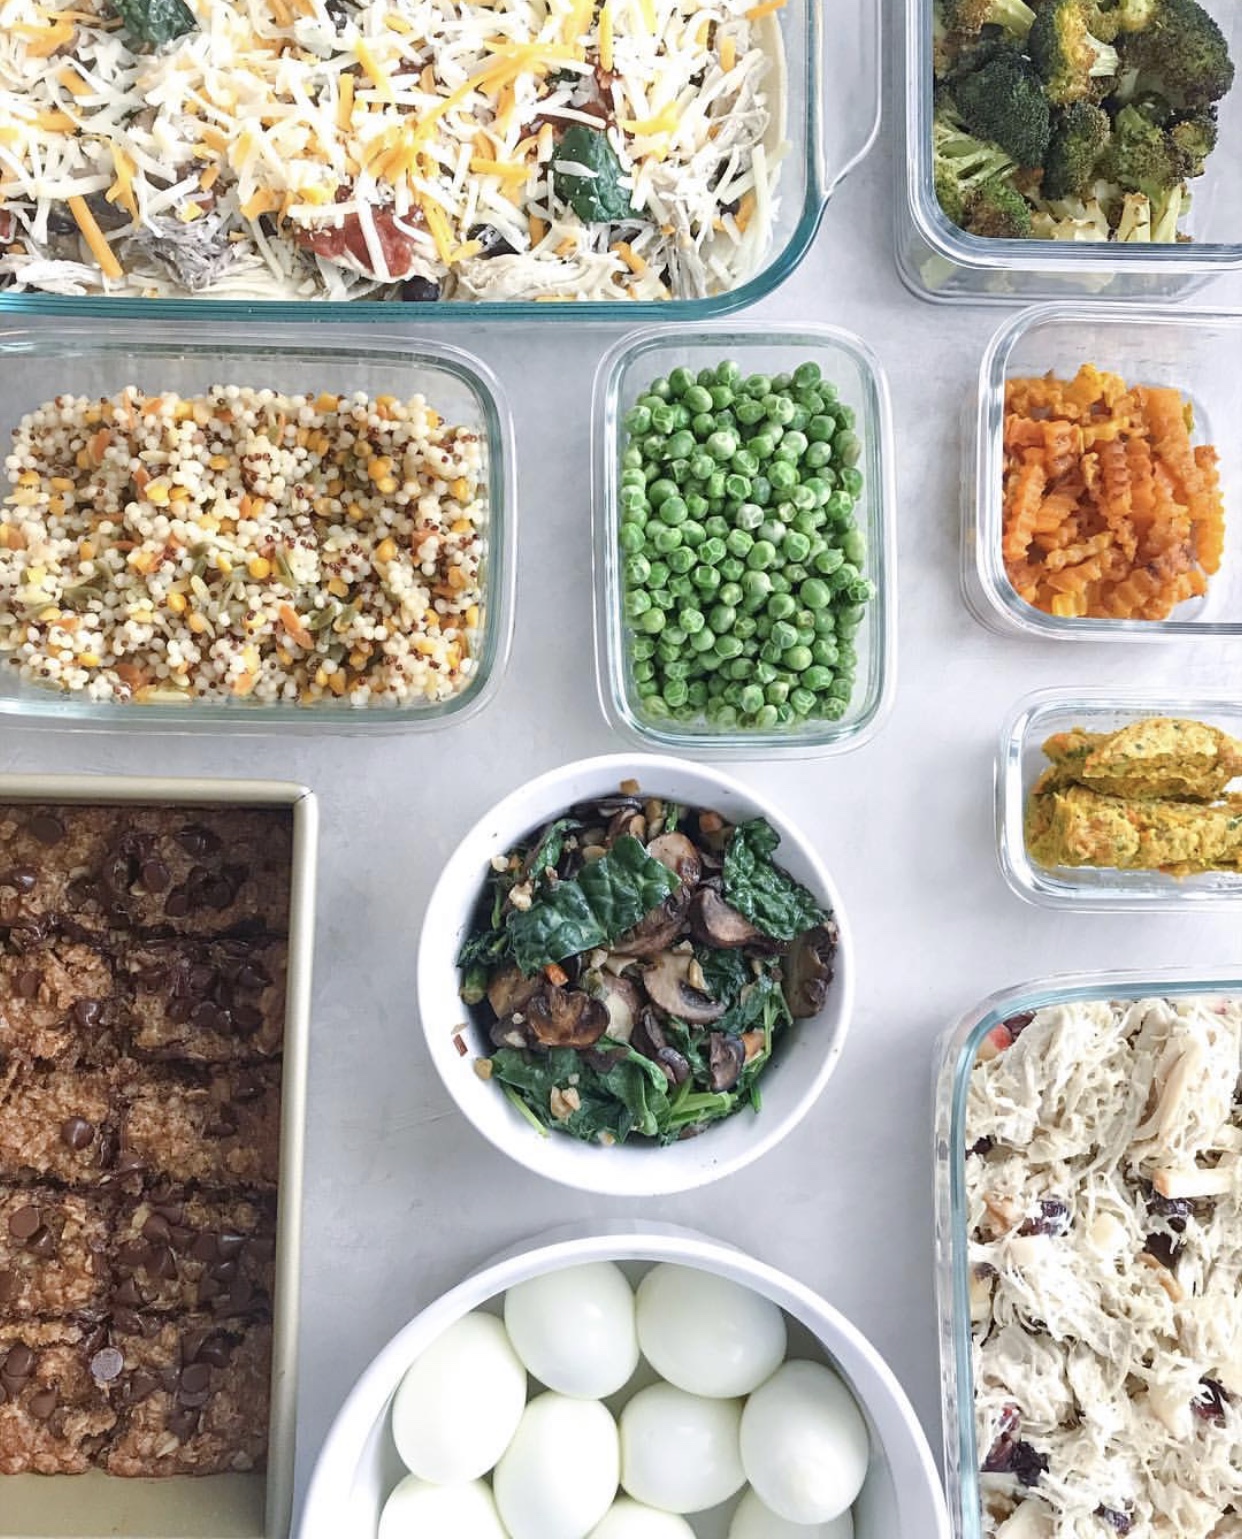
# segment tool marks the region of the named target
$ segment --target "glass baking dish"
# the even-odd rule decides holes
[[[744,308],[769,294],[795,269],[811,245],[831,195],[874,144],[880,123],[881,0],[851,0],[828,9],[814,0],[791,0],[769,16],[776,55],[782,55],[783,123],[776,126],[769,154],[783,157],[769,250],[760,268],[748,281],[725,293],[694,300],[543,303],[533,301],[445,301],[405,308],[397,301],[282,301],[74,297],[0,291],[0,315],[74,317],[107,316],[109,323],[157,312],[166,324],[211,317],[213,322],[260,318],[264,321],[334,321],[394,323],[409,318],[489,324],[512,320],[634,324],[648,317],[696,321]]]
[[[936,1282],[940,1344],[945,1470],[954,1539],[982,1539],[982,1519],[978,1475],[980,1460],[975,1430],[965,1165],[967,1094],[971,1072],[981,1043],[992,1029],[1019,1014],[1072,1001],[1117,1000],[1209,994],[1232,995],[1242,994],[1242,972],[1237,969],[1195,973],[1188,969],[1061,974],[994,993],[963,1016],[938,1044],[934,1115]]]
[[[513,621],[515,519],[514,448],[511,415],[498,381],[485,364],[456,347],[374,335],[364,342],[337,340],[335,330],[303,326],[294,332],[263,323],[241,326],[156,320],[149,310],[144,320],[116,328],[95,321],[0,327],[0,445],[7,446],[20,417],[59,394],[106,397],[132,384],[151,394],[163,391],[191,394],[221,383],[295,392],[313,390],[411,396],[422,392],[443,417],[479,432],[484,446],[488,522],[485,530],[484,601],[475,675],[465,689],[448,701],[424,705],[355,707],[343,702],[307,706],[238,700],[140,704],[100,701],[27,682],[0,656],[0,714],[42,719],[62,727],[159,728],[181,731],[381,733],[433,729],[464,720],[484,707],[498,686],[508,657]]]
[[[1242,636],[1242,449],[1230,426],[1242,417],[1242,383],[1236,365],[1242,345],[1242,312],[1118,305],[1050,304],[1029,309],[1005,322],[995,334],[982,360],[973,431],[966,434],[963,498],[962,585],[967,605],[980,622],[997,633],[1058,640],[1139,641]],[[1004,400],[1006,379],[1049,374],[1068,379],[1086,362],[1119,375],[1128,383],[1178,387],[1192,401],[1195,422],[1194,441],[1213,443],[1218,450],[1226,515],[1224,555],[1205,595],[1185,601],[1164,621],[1056,617],[1039,610],[1019,596],[1006,575],[1001,549]]]
[[[603,358],[597,371],[592,411],[592,449],[594,488],[595,646],[599,700],[610,724],[636,742],[707,758],[736,758],[772,755],[807,757],[838,753],[861,745],[879,729],[891,704],[896,678],[896,567],[893,532],[894,452],[887,380],[878,359],[861,339],[839,328],[812,325],[775,329],[761,322],[696,328],[654,327],[626,336]],[[629,645],[633,632],[624,615],[619,492],[625,434],[622,419],[651,380],[683,365],[696,372],[728,358],[738,359],[744,374],[791,371],[803,361],[814,361],[856,414],[856,430],[862,441],[863,488],[854,514],[867,546],[866,576],[876,585],[876,596],[868,603],[856,638],[857,672],[848,710],[840,721],[809,720],[769,730],[718,729],[705,721],[657,720],[642,713]]]
[[[1002,729],[995,779],[997,835],[1001,869],[1012,890],[1027,901],[1046,907],[1093,910],[1211,908],[1242,904],[1242,871],[1198,874],[1179,878],[1161,872],[1074,867],[1046,869],[1036,864],[1028,853],[1024,830],[1024,813],[1030,790],[1049,763],[1041,748],[1048,736],[1077,727],[1107,733],[1149,717],[1172,717],[1201,721],[1242,740],[1242,705],[1234,695],[1122,693],[1100,689],[1071,692],[1051,688],[1031,694],[1017,704]]]
[[[1042,299],[1081,297],[1160,300],[1189,293],[1219,275],[1242,269],[1242,80],[1220,105],[1220,141],[1204,175],[1190,182],[1193,204],[1184,226],[1194,238],[1194,244],[1087,243],[979,238],[960,230],[941,210],[934,188],[931,128],[933,109],[932,42],[933,0],[905,0],[906,41],[904,197],[899,191],[896,212],[896,255],[901,278],[917,297],[938,302],[1019,303]],[[1242,10],[1234,0],[1201,0],[1223,29],[1235,62],[1242,68]]]

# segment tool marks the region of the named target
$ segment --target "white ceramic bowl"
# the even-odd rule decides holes
[[[939,1478],[922,1429],[899,1383],[868,1341],[824,1300],[791,1278],[733,1248],[684,1229],[647,1222],[588,1235],[562,1229],[491,1262],[432,1304],[392,1339],[363,1374],[335,1420],[319,1456],[301,1516],[296,1539],[374,1539],[383,1503],[404,1472],[391,1438],[388,1419],[393,1394],[408,1367],[447,1327],[471,1309],[487,1307],[498,1313],[503,1292],[516,1284],[567,1266],[602,1260],[617,1261],[635,1281],[653,1262],[666,1261],[697,1267],[755,1289],[784,1310],[790,1326],[789,1355],[816,1357],[832,1366],[848,1384],[865,1416],[870,1434],[871,1458],[866,1483],[854,1509],[855,1539],[949,1539],[948,1519]],[[699,1539],[725,1539],[734,1501],[690,1520]]]
[[[853,1008],[854,968],[851,934],[836,887],[808,840],[771,804],[727,773],[674,758],[630,753],[573,762],[527,783],[497,804],[468,833],[448,861],[430,899],[419,945],[417,983],[420,1017],[432,1061],[459,1109],[493,1145],[532,1171],[578,1189],[626,1197],[664,1195],[699,1187],[735,1172],[777,1145],[804,1117],[827,1084],[840,1055]],[[695,1137],[662,1148],[641,1141],[610,1147],[587,1144],[558,1133],[541,1134],[526,1121],[496,1085],[480,1079],[473,1068],[478,1046],[466,1032],[467,1055],[461,1055],[453,1038],[465,1016],[455,958],[469,930],[491,860],[576,803],[611,794],[626,780],[637,780],[643,793],[716,810],[732,822],[763,815],[782,838],[774,858],[833,912],[841,933],[833,982],[820,1015],[787,1028],[762,1079],[762,1109],[756,1114],[746,1108]]]

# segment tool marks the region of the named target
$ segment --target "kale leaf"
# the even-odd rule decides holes
[[[779,836],[763,818],[739,825],[734,831],[723,862],[724,899],[766,934],[779,940],[790,941],[805,930],[823,922],[828,915],[808,891],[772,862],[771,857],[779,842]]]
[[[648,854],[639,840],[626,834],[599,860],[588,863],[575,878],[563,880],[536,895],[527,911],[511,911],[506,920],[515,961],[527,977],[546,965],[615,940],[678,889],[681,878]]]
[[[695,955],[703,973],[707,992],[713,1000],[731,1005],[745,985],[753,979],[753,973],[747,960],[740,950],[701,946],[695,948]]]
[[[168,43],[198,28],[195,17],[182,0],[115,0],[115,6],[128,33],[137,40],[159,46]]]
[[[525,866],[538,879],[548,870],[557,866],[563,852],[565,834],[581,828],[580,821],[571,817],[563,817],[554,821],[543,830],[540,841]]]
[[[554,1048],[546,1053],[533,1053],[523,1049],[499,1048],[492,1056],[492,1076],[518,1095],[534,1121],[545,1128],[551,1121],[560,1130],[587,1142],[598,1142],[602,1133],[621,1144],[634,1132],[654,1139],[663,1135],[669,1111],[667,1083],[660,1067],[625,1045],[601,1042],[602,1057],[609,1061],[607,1069],[599,1069],[572,1048]],[[565,1092],[574,1089],[578,1103],[567,1118],[556,1119],[552,1111],[552,1089]]]
[[[552,156],[554,190],[557,197],[568,204],[584,223],[621,221],[634,215],[629,191],[620,185],[623,170],[606,133],[574,123],[567,129]],[[586,173],[566,167],[583,167]]]

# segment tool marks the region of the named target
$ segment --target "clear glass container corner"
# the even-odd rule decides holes
[[[27,682],[0,656],[0,717],[44,721],[59,728],[139,731],[365,735],[432,730],[464,721],[485,708],[498,688],[508,662],[514,619],[516,515],[515,448],[512,415],[502,387],[489,366],[458,346],[369,332],[351,335],[334,326],[304,325],[295,332],[269,322],[266,311],[252,324],[173,321],[146,311],[142,319],[114,328],[105,317],[54,325],[39,320],[6,324],[0,313],[0,442],[7,443],[20,417],[59,394],[107,396],[133,384],[147,392],[194,393],[218,384],[247,384],[295,393],[313,389],[411,396],[423,392],[442,414],[481,433],[488,487],[484,601],[477,669],[470,685],[448,700],[425,705],[353,707],[345,703],[302,705],[202,699],[167,705],[99,701]]]
[[[708,759],[827,757],[862,746],[880,730],[890,711],[896,686],[897,598],[895,536],[894,440],[887,378],[879,359],[859,336],[828,324],[776,327],[759,321],[693,328],[665,324],[625,335],[609,350],[597,367],[592,405],[593,527],[596,677],[601,710],[611,726],[636,744]],[[643,718],[630,667],[622,594],[618,495],[624,415],[651,378],[682,365],[698,369],[733,355],[744,358],[747,370],[777,373],[812,359],[839,388],[842,400],[856,410],[864,485],[856,515],[867,544],[867,575],[876,585],[876,596],[868,605],[856,640],[860,662],[847,714],[838,722],[819,721],[765,731],[712,728],[708,723]]]

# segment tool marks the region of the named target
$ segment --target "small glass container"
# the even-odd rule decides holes
[[[508,322],[634,325],[659,318],[698,322],[743,308],[767,296],[796,269],[812,245],[831,196],[875,144],[880,124],[882,52],[882,0],[839,0],[830,7],[813,0],[790,0],[762,18],[764,46],[778,64],[775,90],[778,103],[766,146],[770,163],[781,162],[769,237],[750,274],[734,288],[704,297],[659,301],[616,300],[544,303],[534,297],[493,301],[448,300],[435,302],[284,300],[70,296],[0,289],[0,320],[26,317],[93,318],[108,326],[156,314],[164,325],[261,319],[263,323],[294,322],[303,327],[328,321],[405,326],[460,322],[485,327]]]
[[[905,0],[906,61],[904,197],[899,187],[896,215],[896,252],[900,277],[917,297],[931,301],[1012,304],[1071,297],[1157,301],[1188,294],[1218,276],[1242,269],[1242,81],[1219,105],[1220,140],[1203,176],[1191,180],[1192,206],[1183,224],[1194,243],[1152,244],[978,238],[963,231],[944,215],[935,193],[932,149],[934,0]],[[1202,0],[1224,31],[1233,58],[1242,66],[1242,8],[1233,0]]]
[[[300,704],[207,699],[166,704],[101,701],[23,680],[7,657],[0,655],[0,715],[42,719],[63,728],[161,729],[178,731],[379,733],[431,729],[464,720],[483,708],[498,687],[508,657],[513,621],[515,519],[514,450],[511,414],[497,379],[483,362],[456,347],[377,336],[348,342],[332,328],[306,325],[294,332],[262,322],[244,327],[155,320],[149,310],[145,319],[116,327],[86,322],[0,327],[0,444],[7,445],[21,417],[59,394],[108,397],[131,385],[149,393],[196,394],[222,383],[283,391],[386,394],[405,399],[421,393],[443,418],[478,432],[483,445],[486,510],[483,603],[474,676],[460,693],[443,702],[354,708],[346,701]]]
[[[1171,717],[1202,722],[1242,740],[1242,703],[1230,695],[1170,696],[1097,690],[1042,690],[1019,701],[1003,728],[995,774],[996,814],[1000,864],[1007,883],[1021,897],[1040,906],[1080,910],[1179,909],[1188,904],[1211,909],[1242,904],[1242,871],[1196,874],[1179,878],[1162,872],[1081,867],[1042,868],[1033,861],[1027,849],[1024,826],[1026,804],[1034,784],[1049,764],[1041,746],[1051,735],[1078,727],[1093,732],[1111,732],[1147,718]]]
[[[775,330],[763,323],[687,328],[672,326],[650,328],[621,339],[604,358],[597,370],[592,415],[594,494],[595,639],[598,689],[602,708],[610,724],[634,741],[703,758],[829,755],[859,746],[877,732],[891,704],[896,668],[896,570],[893,537],[893,442],[887,382],[878,359],[860,338],[834,327],[810,325]],[[854,690],[845,715],[840,721],[805,720],[768,730],[717,727],[702,718],[686,721],[644,715],[636,689],[630,645],[633,633],[624,613],[619,493],[622,456],[626,438],[623,417],[653,379],[681,366],[696,372],[730,358],[738,360],[744,374],[790,372],[805,361],[819,364],[824,378],[837,386],[841,401],[855,410],[863,488],[854,514],[868,548],[864,575],[876,585],[855,640],[858,659]]]
[[[1071,1002],[1242,994],[1242,972],[1236,969],[1195,975],[1189,969],[1062,974],[997,992],[973,1008],[942,1038],[938,1046],[934,1117],[936,1276],[940,1348],[946,1484],[954,1539],[982,1539],[982,1518],[978,1477],[980,1460],[975,1427],[972,1334],[969,1292],[968,1221],[966,1178],[967,1094],[980,1044],[991,1030],[1018,1014]]]
[[[1242,636],[1242,458],[1232,426],[1242,415],[1242,381],[1236,364],[1242,349],[1242,313],[1138,306],[1040,305],[1009,319],[995,333],[982,361],[973,434],[966,433],[963,496],[962,586],[967,605],[982,624],[999,634],[1072,641],[1164,641],[1186,637],[1213,638]],[[1021,597],[1009,581],[1002,556],[1004,399],[1006,379],[1051,374],[1071,380],[1085,362],[1121,376],[1127,384],[1177,387],[1190,401],[1194,414],[1194,443],[1213,443],[1221,454],[1220,471],[1226,514],[1226,544],[1219,571],[1209,579],[1206,595],[1181,602],[1167,620],[1056,617],[1036,608]]]

